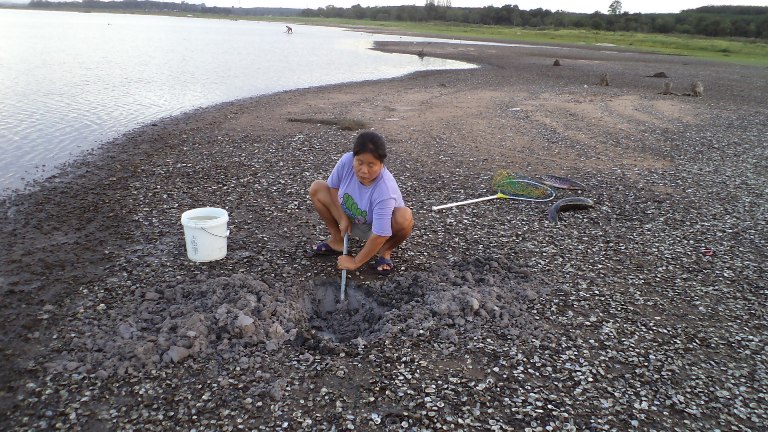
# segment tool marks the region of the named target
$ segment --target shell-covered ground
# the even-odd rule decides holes
[[[767,208],[768,69],[683,58],[589,48],[385,43],[382,51],[454,58],[479,64],[479,69],[420,73],[396,79],[294,91],[217,106],[141,127],[66,166],[60,174],[3,200],[4,223],[0,231],[3,345],[0,397],[3,429],[136,430],[762,430],[768,428],[768,348],[766,344]],[[389,141],[388,164],[416,218],[415,232],[393,256],[397,271],[385,279],[366,267],[349,274],[346,302],[339,299],[340,274],[330,257],[307,258],[306,249],[326,235],[306,196],[311,180],[326,178],[339,156],[350,149],[355,133],[332,125],[365,122]],[[184,210],[209,206],[229,211],[227,258],[206,264],[188,260],[179,216]],[[577,180],[586,190],[557,189],[556,199],[545,203],[499,199],[434,211],[433,206],[492,195],[491,178],[500,168],[533,179],[552,174]],[[575,196],[591,199],[593,208],[561,212],[558,224],[548,221],[547,210],[558,199]],[[704,84],[704,97],[660,95],[667,80],[681,94],[696,80]],[[596,85],[606,72],[611,86]],[[662,70],[669,78],[648,77]]]

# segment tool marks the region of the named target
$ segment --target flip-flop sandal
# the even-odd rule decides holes
[[[395,270],[395,266],[392,260],[382,257],[378,257],[375,262],[371,264],[371,268],[376,271],[379,275],[386,276],[390,274]],[[389,268],[379,269],[379,267],[385,265],[389,266]]]
[[[307,256],[324,256],[341,255],[343,251],[338,251],[332,248],[327,242],[324,241],[311,248],[307,251]]]

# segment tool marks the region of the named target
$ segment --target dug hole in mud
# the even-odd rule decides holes
[[[430,271],[405,273],[365,284],[348,283],[346,303],[339,303],[339,279],[319,279],[293,285],[289,283],[269,285],[252,275],[242,274],[178,284],[167,283],[154,289],[135,288],[133,300],[125,302],[125,307],[114,310],[86,310],[82,314],[109,313],[112,326],[87,329],[88,338],[75,338],[59,359],[47,364],[47,368],[96,372],[97,376],[121,375],[130,369],[155,368],[164,364],[215,357],[237,361],[244,366],[249,365],[251,355],[263,349],[275,351],[285,344],[323,352],[348,343],[364,345],[427,334],[446,352],[454,351],[463,339],[479,336],[491,329],[516,337],[536,337],[538,324],[527,311],[531,302],[549,291],[547,286],[501,257],[479,258]]]

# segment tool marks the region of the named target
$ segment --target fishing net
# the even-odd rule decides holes
[[[497,189],[500,184],[507,181],[516,180],[523,180],[532,182],[537,183],[541,183],[535,179],[531,177],[519,174],[513,173],[509,171],[501,169],[495,172],[491,180],[492,186],[493,189]]]
[[[549,187],[533,181],[529,178],[515,175],[505,170],[498,170],[492,178],[492,185],[495,190],[509,198],[513,198],[536,201],[546,201],[554,198],[555,192]]]
[[[494,174],[491,179],[491,184],[493,189],[498,189],[498,185],[504,181],[514,179],[515,177],[513,174],[506,170],[497,170]]]
[[[555,197],[555,191],[544,185],[527,178],[521,177],[517,177],[505,170],[499,170],[494,175],[492,181],[493,189],[497,192],[495,195],[451,203],[432,207],[432,210],[436,210],[489,200],[502,198],[508,198],[532,201],[548,201]]]
[[[520,179],[511,179],[497,183],[497,191],[506,196],[506,197],[536,201],[547,201],[555,197],[555,192],[548,187],[532,181]]]

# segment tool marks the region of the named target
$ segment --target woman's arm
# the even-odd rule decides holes
[[[339,189],[334,188],[330,188],[330,193],[332,200],[335,204],[332,209],[332,213],[340,228],[341,233],[342,237],[345,233],[350,232],[352,225],[351,221],[344,212],[339,202],[338,195]]]

